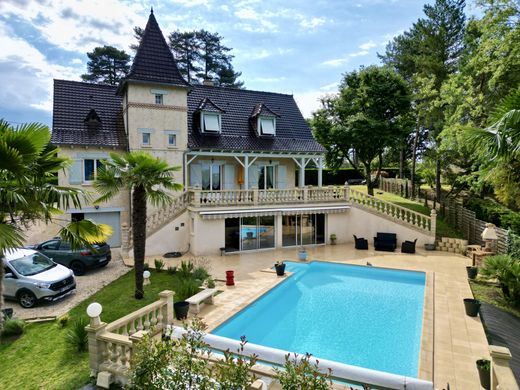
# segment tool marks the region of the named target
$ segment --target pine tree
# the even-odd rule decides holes
[[[115,85],[119,83],[121,79],[127,75],[130,69],[130,57],[125,51],[109,46],[105,46],[101,47],[97,47],[91,52],[87,53],[89,60],[87,64],[87,73],[81,76],[82,80],[94,83],[97,83]]]
[[[170,49],[172,50],[180,72],[190,83],[196,77],[196,74],[202,70],[201,66],[199,65],[201,58],[201,45],[196,31],[182,32],[178,30],[173,32],[169,36],[169,41]]]

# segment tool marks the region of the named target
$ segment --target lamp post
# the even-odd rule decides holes
[[[493,242],[499,239],[496,232],[495,225],[491,223],[486,223],[486,226],[484,230],[481,235],[482,239],[485,241],[485,246],[484,251],[488,252],[492,252],[493,250]]]
[[[151,274],[148,270],[146,270],[143,272],[143,276],[144,280],[143,285],[147,285],[151,284],[150,278]]]

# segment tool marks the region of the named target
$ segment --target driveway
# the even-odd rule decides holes
[[[10,307],[14,309],[14,317],[25,319],[31,319],[41,317],[54,316],[58,317],[64,314],[72,308],[101,289],[102,288],[132,269],[124,265],[118,248],[112,248],[112,260],[106,267],[89,271],[83,276],[76,277],[77,288],[75,293],[55,302],[44,302],[37,304],[34,308],[28,309],[22,308],[16,301],[6,300],[5,307]]]

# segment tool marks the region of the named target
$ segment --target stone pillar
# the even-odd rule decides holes
[[[127,259],[130,248],[130,244],[129,229],[127,223],[125,223],[125,222],[121,224],[121,232],[122,242],[121,249],[121,253],[122,257]]]
[[[322,183],[323,163],[323,159],[324,158],[320,157],[318,159],[318,187],[322,188]]]
[[[166,329],[166,325],[173,325],[173,319],[174,315],[173,302],[175,293],[170,290],[165,290],[159,293],[160,300],[166,303],[162,310],[163,322],[163,329]]]
[[[308,201],[308,187],[303,187],[303,199],[304,203],[307,203]]]
[[[348,182],[345,182],[345,199],[348,203],[350,200],[350,188]]]
[[[430,217],[431,215],[431,228],[430,235],[434,237],[435,240],[436,234],[436,222],[437,214],[435,209],[432,209],[431,212]]]
[[[247,155],[245,155],[244,160],[244,188],[246,191],[249,187],[249,156]]]
[[[490,388],[493,390],[498,389],[520,389],[516,381],[513,373],[510,367],[510,361],[512,356],[508,348],[494,345],[490,345],[489,349],[491,357],[491,366],[490,368],[491,384]]]
[[[252,188],[253,192],[253,204],[257,205],[258,203],[259,191],[257,186],[253,186]]]
[[[300,188],[304,188],[305,186],[305,158],[302,157],[300,160],[299,180],[299,186]]]
[[[91,377],[96,377],[99,371],[99,367],[103,362],[103,342],[98,341],[98,335],[104,332],[107,325],[105,322],[101,322],[100,317],[95,317],[90,319],[90,324],[85,328],[88,334],[89,365],[91,372]]]
[[[197,186],[193,187],[193,202],[196,207],[199,207],[201,203],[201,188],[200,186]]]

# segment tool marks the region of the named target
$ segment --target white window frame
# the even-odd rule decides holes
[[[177,135],[174,133],[169,133],[168,135],[167,133],[168,139],[168,146],[173,147],[177,146]],[[172,140],[173,140],[173,142],[169,142]]]
[[[102,161],[104,159],[98,158],[84,158],[82,161],[82,169],[83,179],[83,183],[91,183],[96,179],[97,175],[98,167],[98,163]],[[93,165],[94,171],[94,179],[92,180],[87,180],[86,178],[85,165],[85,161],[87,160],[92,160],[94,163],[94,167]]]
[[[213,112],[206,112],[202,111],[201,114],[201,130],[203,133],[216,134],[220,134],[222,130],[222,127],[221,114]],[[206,117],[216,117],[217,121],[218,129],[216,130],[207,130],[206,127]]]
[[[275,136],[276,134],[276,118],[272,117],[259,116],[258,119],[258,124],[259,134],[262,135]],[[267,126],[267,122],[272,124],[272,132],[264,132],[264,122],[265,122]]]
[[[156,93],[155,96],[155,104],[158,105],[163,105],[164,103],[164,95],[159,93]],[[158,99],[159,97],[159,101],[158,103]]]
[[[272,167],[273,181],[273,185],[272,189],[276,189],[277,187],[277,183],[276,179],[277,179],[276,165],[274,164],[270,164],[266,163],[268,164],[258,164],[259,173],[258,174],[260,178],[260,169],[264,168],[264,181],[263,190],[268,190],[267,187],[267,167]]]
[[[141,131],[141,145],[147,147],[151,146],[151,132],[147,132],[143,131],[142,133]],[[148,136],[148,143],[146,143],[145,144],[144,139],[146,133]]]

